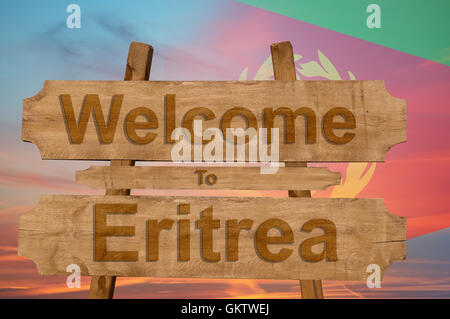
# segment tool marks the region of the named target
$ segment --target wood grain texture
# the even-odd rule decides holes
[[[293,49],[290,41],[271,44],[271,54],[275,80],[296,80],[296,74]],[[320,280],[300,280],[301,295],[303,299],[323,299],[322,284]],[[298,187],[293,187],[288,190],[289,197],[300,197],[311,198],[311,188],[305,187],[304,188]],[[286,167],[307,167],[307,162],[301,162],[293,163],[287,162]]]
[[[324,298],[321,280],[300,280],[300,287],[302,299],[322,299]]]
[[[147,44],[138,42],[132,42],[130,45],[127,60],[126,68],[124,76],[124,81],[148,81],[149,79],[151,69],[153,53],[153,47]]]
[[[285,80],[287,81],[292,80],[296,80],[296,74],[294,58],[293,49],[291,43],[288,41],[283,41],[285,42],[274,43],[270,46],[274,76],[274,80]]]
[[[315,126],[316,142],[305,144],[305,120],[300,114],[295,121],[295,130],[288,134],[291,140],[295,135],[295,143],[284,144],[284,121],[282,115],[274,115],[274,127],[280,128],[280,161],[292,162],[319,161],[326,162],[383,161],[389,148],[406,140],[406,102],[393,97],[387,92],[383,81],[276,81],[188,82],[123,81],[46,81],[42,90],[34,97],[24,100],[23,108],[22,139],[37,144],[43,159],[142,160],[155,160],[170,161],[173,144],[166,143],[165,132],[165,95],[175,95],[175,127],[182,127],[183,116],[193,120],[194,114],[188,110],[196,108],[196,112],[202,111],[211,120],[203,120],[203,128],[220,128],[225,112],[233,108],[245,108],[255,117],[250,122],[261,128],[263,124],[263,108],[281,109],[294,111],[301,108],[309,108],[316,116]],[[345,145],[336,145],[326,139],[323,130],[323,119],[327,112],[336,107],[343,107],[354,113],[356,128],[351,130],[356,136]],[[102,111],[106,122],[112,105],[121,105],[111,116],[117,119],[115,129],[99,127],[99,131],[104,133],[104,141],[100,144],[100,136],[95,126],[93,114],[87,114],[79,123],[79,128],[74,124],[66,127],[62,104],[69,94],[74,113],[66,118],[78,119],[81,107],[88,94],[89,100],[98,112]],[[158,125],[157,128],[138,129],[138,134],[142,137],[148,132],[153,140],[147,144],[134,143],[127,134],[125,117],[136,107],[150,108],[155,115],[151,122],[138,125]],[[69,127],[74,131],[79,130],[77,137],[86,129],[83,142],[79,144],[70,143]],[[232,115],[231,127],[243,127],[246,123],[241,117]],[[337,135],[344,134],[348,129],[334,129]],[[342,121],[338,115],[335,121]],[[111,105],[114,95],[116,100]]]
[[[149,79],[150,72],[153,53],[153,47],[143,43],[135,42],[131,42],[129,49],[124,77],[124,81],[145,81]],[[112,299],[114,294],[116,277],[112,276],[93,276],[91,279],[89,294],[89,299]],[[106,190],[106,195],[130,195],[131,190],[126,188],[118,189],[111,187]],[[111,167],[119,167],[134,166],[135,162],[132,160],[112,160],[110,163]]]
[[[151,166],[123,167],[92,166],[88,169],[76,172],[76,183],[87,185],[94,189],[124,188],[141,189],[213,189],[236,190],[275,190],[302,189],[326,189],[327,187],[340,184],[340,173],[330,171],[326,168],[319,167],[311,168],[293,168],[279,167],[277,173],[271,174],[261,174],[259,167],[155,167]]]
[[[406,250],[406,219],[390,214],[381,199],[273,198],[226,198],[192,197],[93,196],[50,195],[41,197],[39,204],[32,211],[20,214],[19,229],[19,255],[31,258],[37,266],[40,274],[50,275],[65,274],[67,265],[74,263],[79,265],[83,275],[218,278],[239,278],[351,280],[366,280],[366,267],[370,264],[379,264],[383,272],[393,261],[404,259]],[[115,236],[106,238],[109,251],[134,250],[138,252],[138,262],[94,261],[94,208],[96,204],[138,205],[134,214],[108,214],[108,226],[131,226],[135,228],[135,236]],[[303,224],[312,219],[327,219],[335,223],[336,233],[337,261],[307,262],[299,257],[299,245],[307,239],[322,235],[323,230],[315,229],[309,233],[300,231]],[[292,248],[293,252],[286,260],[276,263],[264,261],[255,251],[255,235],[258,225],[271,218],[278,218],[288,223],[292,230],[294,238],[293,244],[268,245],[273,254],[283,248]],[[214,230],[213,249],[220,254],[219,262],[210,262],[203,260],[200,254],[200,231],[195,225],[201,213],[212,206],[213,218],[219,220],[219,228]],[[225,220],[236,220],[249,219],[255,222],[249,231],[241,231],[239,239],[239,260],[230,262],[225,260]],[[169,230],[162,230],[159,240],[159,260],[154,262],[146,261],[147,241],[147,223],[149,219],[155,220],[172,219],[175,226]],[[189,220],[190,242],[190,261],[178,261],[177,244],[177,222],[180,218]],[[186,209],[178,214],[180,204],[191,213],[186,215]],[[279,236],[279,232],[272,228],[271,236]],[[319,243],[316,254],[324,248]]]

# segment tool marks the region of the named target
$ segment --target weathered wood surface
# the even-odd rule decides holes
[[[83,275],[103,275],[126,276],[220,278],[312,279],[331,280],[365,280],[367,276],[366,269],[369,264],[378,264],[383,271],[394,261],[404,259],[406,251],[406,219],[390,214],[381,199],[359,199],[291,198],[285,199],[265,198],[158,197],[43,195],[39,203],[32,211],[21,214],[19,224],[19,255],[31,258],[37,266],[40,274],[65,274],[67,265],[74,263],[80,265]],[[300,257],[300,244],[309,238],[323,235],[323,230],[315,228],[310,232],[300,231],[303,225],[311,219],[326,219],[335,224],[337,261],[308,262]],[[269,244],[268,248],[274,255],[284,248],[292,248],[292,253],[286,260],[279,262],[264,261],[256,251],[255,233],[262,223],[276,217],[289,224],[293,233],[293,244]],[[124,252],[135,251],[136,261],[95,261],[96,256],[94,238],[95,220],[102,222],[96,210],[102,204],[118,204],[122,207],[137,205],[134,213],[108,214],[106,223],[110,226],[123,226],[112,228],[123,234],[106,238],[107,251],[116,251],[118,256],[125,256]],[[219,228],[213,230],[212,249],[220,255],[217,262],[205,261],[200,254],[200,231],[197,227],[200,214],[212,206],[213,219],[217,219]],[[252,228],[240,231],[237,261],[226,261],[226,220],[239,220],[248,219],[254,221]],[[152,241],[147,242],[149,231],[146,227],[148,219],[156,220],[173,219],[173,227],[169,230],[162,230],[159,240],[159,261],[146,261],[149,256],[147,249]],[[190,237],[189,261],[178,261],[187,257],[186,243],[178,253],[178,234],[181,220],[187,220]],[[270,229],[268,235],[279,237],[287,232]],[[319,254],[323,249],[323,243],[312,247],[315,254]],[[123,235],[134,232],[134,236]]]
[[[76,183],[87,185],[94,189],[126,188],[137,189],[213,189],[236,190],[277,190],[300,189],[326,189],[327,187],[340,184],[341,177],[339,172],[332,172],[327,168],[320,167],[308,168],[304,167],[292,168],[280,167],[275,174],[261,174],[260,167],[159,167],[153,166],[119,167],[92,166],[88,169],[76,172]]]
[[[170,134],[174,128],[186,126],[194,119],[203,119],[203,131],[207,128],[247,127],[242,115],[247,116],[249,124],[259,128],[266,125],[263,120],[264,108],[272,109],[272,115],[264,118],[273,118],[273,127],[280,129],[280,161],[321,162],[383,161],[389,148],[396,144],[406,141],[406,101],[390,96],[383,81],[237,81],[221,82],[97,81],[46,81],[42,90],[35,96],[24,100],[23,109],[22,139],[36,144],[40,150],[43,159],[138,160],[155,160],[170,161],[173,144]],[[315,116],[315,121],[310,120],[305,134],[305,115],[292,115],[296,127],[285,131],[285,122],[281,114],[302,109],[310,109],[309,119]],[[344,108],[353,114],[355,129],[331,128],[344,122],[351,125],[350,116],[345,120],[341,116],[329,111],[336,108]],[[84,100],[87,108],[97,104],[98,117],[98,129],[95,125],[93,111],[80,118],[80,111]],[[347,132],[349,139],[343,144],[337,145],[332,135],[342,138]],[[245,108],[245,111],[231,111],[224,116],[225,112],[234,108]],[[328,112],[328,121],[323,120]]]

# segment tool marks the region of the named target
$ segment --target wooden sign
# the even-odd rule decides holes
[[[176,128],[185,128],[193,141],[194,119],[201,119],[203,134],[207,128],[215,128],[226,137],[227,129],[233,128],[254,129],[259,132],[261,128],[267,128],[267,140],[273,143],[272,128],[279,128],[279,161],[324,162],[383,161],[387,150],[394,145],[406,141],[406,104],[404,100],[393,97],[387,92],[383,81],[276,81],[187,82],[129,81],[46,81],[42,90],[34,97],[24,100],[22,139],[37,144],[43,159],[130,160],[152,160],[171,161],[174,146],[179,142],[172,134]],[[200,148],[192,147],[191,159],[198,155],[201,161],[217,161],[202,156],[208,144],[223,138],[215,135],[207,137],[200,134]],[[218,161],[225,161],[228,151],[224,143],[215,145],[217,149],[222,146],[224,155]],[[258,152],[256,161],[261,161],[261,143]]]
[[[63,275],[70,264],[80,265],[82,275],[92,276],[89,298],[113,298],[116,276],[283,279],[300,279],[302,298],[322,298],[321,280],[366,280],[368,265],[377,264],[383,272],[393,261],[406,259],[406,219],[390,214],[382,199],[346,199],[310,198],[310,189],[322,189],[340,183],[340,175],[325,168],[306,168],[306,162],[322,162],[383,161],[390,147],[406,141],[406,101],[390,96],[383,81],[297,81],[292,46],[288,41],[271,45],[275,81],[148,82],[153,50],[149,45],[133,42],[130,46],[124,81],[46,81],[42,90],[36,96],[23,100],[22,139],[37,145],[43,159],[110,160],[111,167],[94,166],[76,173],[77,182],[106,190],[106,196],[82,196],[56,195],[42,196],[38,205],[31,211],[20,215],[18,253],[33,259],[41,274]],[[289,198],[161,197],[127,196],[135,188],[154,189],[199,189],[288,190]],[[181,150],[185,162],[287,162],[285,166],[263,172],[260,167],[197,167],[176,167],[134,166],[136,160],[159,161],[176,161]],[[250,136],[235,139],[230,133],[240,131]]]
[[[85,184],[95,189],[115,189],[119,188],[128,189],[213,189],[236,190],[276,190],[299,189],[326,189],[327,187],[340,184],[340,173],[330,171],[326,168],[320,167],[298,167],[292,168],[280,167],[276,174],[261,174],[260,167],[157,167],[147,166],[131,167],[91,166],[88,170],[76,171],[76,181],[81,184]]]
[[[223,278],[317,279],[338,280],[364,280],[369,275],[366,271],[369,264],[378,264],[383,271],[392,261],[405,259],[405,219],[391,214],[385,207],[382,199],[235,198],[180,197],[77,196],[42,196],[38,206],[20,216],[19,239],[19,254],[31,258],[36,264],[41,274],[66,274],[66,267],[73,263],[80,265],[82,275]]]

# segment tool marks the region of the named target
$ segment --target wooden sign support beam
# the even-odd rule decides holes
[[[130,45],[129,50],[124,78],[125,81],[145,81],[149,80],[153,53],[153,47],[144,43],[132,42]],[[92,276],[89,293],[89,299],[111,299],[113,298],[116,279],[116,276]],[[124,166],[134,166],[135,162],[131,160],[111,160],[110,165],[111,167]],[[130,195],[130,189],[106,189],[106,195]]]
[[[272,60],[275,80],[296,80],[296,74],[293,50],[291,43],[288,41],[271,44],[271,50]],[[323,299],[322,285],[320,280],[300,280],[301,295],[303,299]],[[311,197],[311,190],[288,190],[289,197]],[[307,167],[306,162],[300,162],[298,163],[286,163],[286,167]]]

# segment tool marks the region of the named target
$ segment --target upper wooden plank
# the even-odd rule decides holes
[[[387,150],[394,145],[406,141],[406,101],[391,96],[387,91],[383,81],[276,81],[185,82],[93,81],[46,81],[42,90],[35,96],[24,100],[23,108],[22,139],[37,144],[43,159],[126,160],[155,160],[170,161],[172,148],[175,144],[170,135],[173,128],[188,126],[194,118],[203,119],[203,128],[226,128],[228,123],[233,127],[246,127],[246,122],[259,128],[269,125],[273,117],[273,128],[279,128],[279,160],[289,162],[324,162],[383,161]],[[332,128],[345,120],[338,110],[347,109],[346,115],[347,129]],[[289,121],[289,113],[301,108],[299,117],[291,113],[293,121]],[[80,116],[83,102],[87,111],[92,107],[92,111]],[[347,128],[352,126],[353,115],[355,129]],[[284,129],[290,122],[292,129]],[[305,133],[305,122],[308,117],[308,124]],[[341,138],[347,133],[349,139]],[[95,108],[98,114],[94,118]]]

